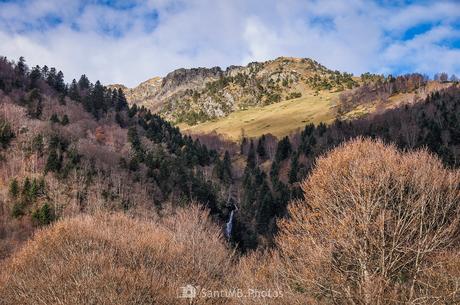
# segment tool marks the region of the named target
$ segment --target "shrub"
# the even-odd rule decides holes
[[[287,98],[288,100],[290,99],[294,99],[302,97],[302,93],[298,92],[293,92],[289,94]]]
[[[181,286],[189,284],[215,290],[223,289],[228,274],[232,270],[229,266],[233,255],[226,247],[221,237],[220,229],[211,223],[208,213],[193,206],[157,221],[137,220],[123,214],[84,216],[58,221],[50,227],[37,233],[31,242],[18,252],[7,265],[3,274],[4,280],[0,282],[0,304],[137,304],[176,304],[181,300],[177,298]],[[225,304],[227,299],[211,298],[195,298],[193,304]]]

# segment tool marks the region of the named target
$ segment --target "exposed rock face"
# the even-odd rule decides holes
[[[166,96],[170,95],[181,90],[192,89],[196,89],[204,87],[207,82],[214,81],[225,75],[224,74],[220,67],[215,67],[208,69],[206,68],[178,69],[168,74],[163,78],[161,86],[160,95]]]
[[[314,90],[317,85],[326,79],[328,83],[332,79],[348,80],[348,86],[353,86],[352,76],[329,70],[311,59],[281,57],[274,60],[260,63],[256,62],[251,63],[246,66],[230,66],[224,72],[220,67],[206,68],[178,69],[168,74],[163,78],[156,77],[146,81],[134,88],[128,89],[121,85],[112,85],[112,87],[122,87],[130,104],[134,103],[145,106],[153,111],[161,113],[165,118],[178,122],[185,122],[193,124],[211,119],[225,116],[233,111],[254,106],[265,105],[300,96],[307,90]],[[342,81],[336,81],[329,89],[343,87]]]

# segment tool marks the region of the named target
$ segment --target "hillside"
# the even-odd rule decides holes
[[[324,93],[318,96],[311,92],[299,98],[288,100],[265,106],[255,107],[245,110],[236,111],[223,118],[213,120],[195,125],[189,125],[183,122],[177,125],[184,133],[197,134],[215,133],[223,135],[233,140],[237,140],[244,136],[251,137],[259,137],[263,134],[271,134],[275,136],[280,137],[287,135],[303,127],[309,123],[318,124],[322,122],[329,123],[335,119],[338,93]]]
[[[121,85],[112,85],[112,87],[123,88],[127,93],[128,101],[132,104],[142,105],[159,113],[168,120],[178,123],[186,123],[192,125],[214,119],[224,117],[235,111],[242,110],[257,106],[265,106],[316,92],[323,90],[334,92],[357,86],[355,79],[349,74],[330,70],[313,60],[297,58],[280,57],[274,60],[263,62],[254,62],[244,66],[231,66],[224,70],[218,67],[208,68],[179,69],[170,73],[163,78],[153,78],[132,89],[127,89]]]
[[[133,214],[151,215],[171,204],[177,206],[194,200],[205,203],[217,219],[226,216],[217,193],[220,187],[217,179],[214,184],[204,173],[212,172],[213,165],[218,157],[216,152],[180,133],[178,129],[149,111],[128,106],[122,91],[106,88],[98,81],[92,84],[85,75],[69,84],[63,82],[63,73],[53,68],[35,66],[31,70],[22,58],[16,63],[0,57],[0,179],[0,260],[12,252],[37,229],[57,219],[82,213],[94,213],[98,211],[124,211]]]
[[[268,133],[281,137],[292,133],[307,124],[330,123],[337,119],[353,119],[423,100],[432,92],[447,88],[450,84],[437,81],[427,81],[426,77],[419,74],[411,74],[395,77],[377,75],[366,73],[357,78],[349,74],[331,70],[311,59],[281,57],[274,60],[250,63],[246,66],[231,66],[224,70],[218,67],[210,68],[177,69],[163,78],[156,77],[142,83],[137,87],[130,89],[122,85],[112,85],[108,88],[120,88],[124,90],[129,103],[152,110],[179,127],[183,131],[190,134],[217,133],[234,140],[242,136],[257,137]]]

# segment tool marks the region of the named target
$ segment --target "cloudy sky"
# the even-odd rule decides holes
[[[281,56],[310,57],[331,68],[359,74],[366,71],[397,74],[416,71],[431,75],[439,71],[460,74],[460,0],[445,1],[335,0],[211,0],[95,0],[89,1],[63,0],[42,0],[18,1],[0,0],[0,54],[14,60],[24,55],[29,65],[48,65],[63,70],[67,81],[86,73],[92,81],[99,79],[104,83],[121,83],[132,86],[153,76],[162,76],[178,67],[221,66],[267,60]]]

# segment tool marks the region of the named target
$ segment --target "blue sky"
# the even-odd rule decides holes
[[[78,1],[74,0],[42,0],[18,1],[0,0],[0,54],[16,60],[22,54],[30,65],[53,65],[63,70],[68,81],[85,73],[93,80],[100,79],[104,84],[121,83],[132,86],[153,76],[162,76],[176,68],[204,66],[225,66],[272,59],[281,56],[310,57],[331,68],[358,74],[366,72],[399,74],[409,72],[419,72],[431,75],[440,71],[460,75],[460,1],[318,0],[132,0],[125,1],[107,0]]]

